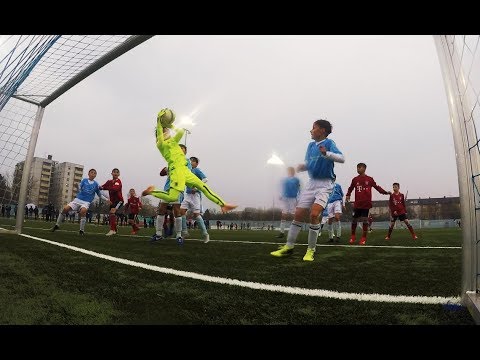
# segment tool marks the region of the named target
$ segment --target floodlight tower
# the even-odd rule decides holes
[[[267,161],[267,165],[282,166],[284,166],[284,162],[278,156],[274,154],[272,154],[272,155]],[[275,201],[274,203],[275,196],[275,192],[273,192],[272,199],[272,224],[273,226],[274,218],[274,211]],[[272,186],[273,184],[273,171],[272,173]],[[271,188],[274,189],[274,187]]]

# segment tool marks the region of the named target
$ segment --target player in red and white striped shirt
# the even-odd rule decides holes
[[[406,213],[406,207],[404,194],[399,191],[400,187],[399,183],[393,183],[393,193],[390,195],[389,204],[391,215],[391,220],[387,236],[386,236],[385,240],[390,240],[390,237],[397,219],[404,222],[411,234],[413,239],[418,239],[413,229],[408,220]]]

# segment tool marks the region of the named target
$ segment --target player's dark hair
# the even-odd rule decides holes
[[[113,168],[115,169],[112,169],[112,172],[116,170],[119,172],[121,171],[117,168]]]
[[[327,136],[332,132],[332,126],[330,122],[326,120],[320,119],[318,120],[317,120],[313,123],[316,125],[320,128],[322,128],[326,130]]]
[[[185,149],[186,152],[187,148],[185,145],[181,144],[178,145],[183,149]]]
[[[397,182],[393,183],[392,186],[398,185],[396,186],[400,187],[400,184]]]
[[[364,163],[359,163],[358,162],[357,167],[362,166],[366,168],[367,168],[367,165]]]
[[[190,156],[190,161],[195,161],[198,165],[199,163],[199,159],[196,157],[192,156],[191,158]]]
[[[89,170],[88,173],[93,170],[93,171],[97,172],[96,169],[93,168]]]

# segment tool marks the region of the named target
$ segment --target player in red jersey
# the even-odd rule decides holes
[[[385,240],[389,240],[395,224],[396,220],[404,221],[414,240],[418,238],[409,222],[406,213],[405,196],[399,191],[400,187],[399,183],[393,183],[393,192],[390,196],[389,202],[389,206],[391,214],[391,220],[388,232],[388,234],[385,238]]]
[[[371,189],[372,187],[382,194],[386,195],[391,193],[378,186],[373,178],[365,174],[366,168],[367,167],[365,163],[359,163],[357,166],[357,172],[359,175],[353,178],[351,184],[348,189],[346,195],[346,203],[350,202],[350,196],[354,188],[355,190],[355,200],[353,208],[351,231],[351,238],[349,242],[350,244],[354,244],[356,240],[355,232],[357,227],[357,222],[360,220],[363,224],[362,228],[363,230],[359,245],[365,245],[368,228],[368,219],[369,211],[372,206],[372,196]]]
[[[128,222],[132,227],[133,231],[132,229],[131,235],[136,235],[138,232],[140,228],[137,226],[138,222],[138,216],[139,212],[142,208],[142,204],[139,197],[136,196],[136,192],[133,188],[129,190],[129,195],[130,195],[125,206],[125,211],[129,210],[128,218]]]
[[[110,231],[105,235],[108,236],[114,235],[117,233],[116,218],[116,211],[124,204],[124,200],[122,194],[122,183],[119,178],[120,172],[118,168],[114,168],[112,171],[112,179],[107,181],[106,183],[100,186],[100,190],[109,190],[110,206],[109,221],[110,227]]]

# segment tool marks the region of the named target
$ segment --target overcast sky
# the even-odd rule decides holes
[[[273,152],[292,167],[303,162],[313,122],[322,117],[333,124],[332,138],[346,157],[345,164],[335,163],[335,173],[345,192],[356,172],[356,163],[367,163],[367,174],[388,191],[393,182],[399,182],[403,193],[408,192],[408,198],[458,196],[458,184],[452,135],[444,87],[433,36],[155,36],[104,67],[64,94],[46,108],[35,153],[40,158],[52,153],[54,160],[83,164],[85,177],[89,168],[96,168],[100,184],[111,178],[112,167],[120,168],[124,198],[132,186],[139,193],[151,183],[163,188],[165,180],[158,175],[165,162],[155,145],[154,130],[157,112],[164,107],[172,108],[180,117],[198,109],[196,123],[187,139],[188,156],[197,156],[213,190],[226,200],[242,208],[278,206],[279,182],[286,173],[286,167],[266,165]],[[389,198],[373,190],[374,200]],[[307,173],[299,173],[302,186],[307,182]],[[216,205],[205,199],[204,207],[218,209]]]

